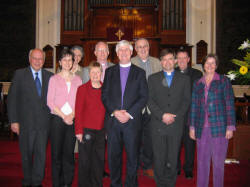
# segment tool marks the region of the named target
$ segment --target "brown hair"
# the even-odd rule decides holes
[[[90,69],[94,68],[92,67],[96,67],[100,68],[100,69],[102,73],[102,68],[101,64],[95,61],[92,61],[89,65],[88,67],[90,72]]]
[[[217,69],[219,65],[219,60],[217,55],[212,53],[210,53],[202,59],[202,67],[204,71],[204,66],[208,58],[214,58],[215,59],[216,67]]]
[[[172,54],[174,57],[175,59],[175,54],[174,50],[170,49],[165,49],[161,50],[159,58],[160,58],[161,61],[163,57],[169,54]]]

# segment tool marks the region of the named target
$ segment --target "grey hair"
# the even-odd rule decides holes
[[[46,56],[45,52],[43,50],[36,48],[35,49],[31,49],[29,52],[29,60],[31,56],[31,53],[36,49],[40,50],[43,54],[44,59],[45,61],[45,56]]]
[[[95,48],[95,52],[97,50],[97,46],[100,44],[104,44],[106,47],[109,54],[109,48],[107,43],[102,41],[100,41],[96,43]]]
[[[116,46],[116,53],[117,53],[120,47],[124,46],[128,46],[131,51],[133,52],[133,46],[126,40],[122,40],[118,42]]]
[[[137,42],[143,40],[141,41],[145,41],[147,43],[148,47],[150,47],[149,44],[148,40],[145,38],[138,38],[135,42],[135,48],[137,46]]]
[[[82,59],[83,58],[85,54],[83,48],[82,47],[78,45],[74,45],[70,50],[72,51],[70,52],[74,52],[75,49],[76,51],[76,49],[80,51],[82,55]]]

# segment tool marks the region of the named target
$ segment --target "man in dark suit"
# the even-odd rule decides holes
[[[143,125],[142,136],[142,143],[140,148],[139,165],[139,166],[142,165],[143,175],[150,177],[153,177],[153,158],[152,141],[150,129],[149,125],[150,119],[150,112],[147,107],[145,107],[142,112],[142,121]],[[131,60],[132,63],[137,66],[145,70],[146,74],[146,77],[148,80],[148,76],[154,73],[161,71],[162,69],[159,59],[156,58],[149,55],[149,50],[150,48],[148,40],[144,38],[139,38],[135,43],[135,49],[137,53],[137,56],[133,57]]]
[[[45,55],[41,49],[32,49],[29,54],[29,58],[30,66],[16,71],[9,91],[7,105],[8,103],[8,115],[11,126],[11,130],[19,135],[19,144],[21,153],[23,173],[24,177],[22,181],[22,186],[42,186],[42,181],[44,177],[46,154],[46,149],[49,132],[50,122],[50,112],[47,106],[47,93],[49,77],[53,74],[43,69],[42,69],[45,59]]]
[[[152,135],[153,150],[154,172],[157,187],[174,187],[175,185],[177,173],[177,161],[183,128],[183,122],[185,114],[189,107],[191,99],[190,88],[190,81],[188,76],[183,75],[179,72],[174,70],[175,62],[176,64],[174,52],[166,49],[161,51],[160,58],[163,70],[150,76],[148,80],[149,92],[149,98],[148,105],[151,112],[151,119],[150,123]]]
[[[120,61],[119,64],[113,66],[107,69],[102,90],[102,100],[106,109],[105,124],[108,136],[108,159],[110,171],[111,183],[111,187],[123,187],[121,179],[122,160],[123,144],[125,147],[127,158],[127,168],[125,186],[135,187],[138,186],[137,179],[138,156],[142,125],[141,124],[142,110],[145,106],[148,98],[148,91],[145,71],[131,63],[130,59],[133,51],[132,45],[128,41],[122,40],[116,46],[116,52]]]
[[[193,177],[194,158],[195,156],[195,141],[190,138],[189,135],[189,127],[187,124],[188,120],[188,116],[189,110],[188,110],[184,118],[184,126],[182,138],[182,141],[184,145],[185,155],[185,163],[183,167],[185,173],[185,177],[188,179],[192,179]],[[188,53],[184,48],[180,48],[177,52],[177,62],[178,66],[176,70],[190,77],[190,82],[191,86],[190,93],[192,93],[192,88],[194,81],[202,77],[202,72],[198,70],[188,66],[188,64],[190,61],[190,57]],[[178,175],[180,175],[181,171],[181,162],[180,158],[181,146],[180,147],[178,159],[177,170]]]

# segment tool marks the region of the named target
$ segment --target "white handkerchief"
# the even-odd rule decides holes
[[[66,115],[68,115],[72,113],[72,109],[67,101],[61,108],[61,111]]]

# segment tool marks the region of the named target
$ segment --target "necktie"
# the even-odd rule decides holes
[[[38,72],[36,72],[35,75],[36,75],[35,80],[35,82],[37,90],[39,96],[41,97],[41,84],[40,80],[38,76]]]

